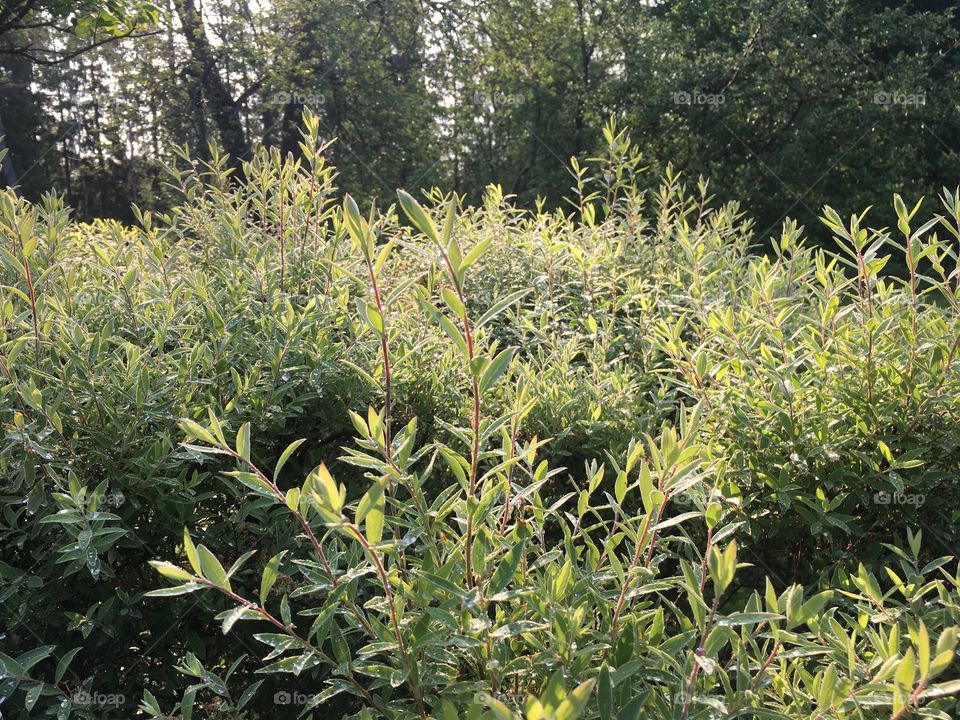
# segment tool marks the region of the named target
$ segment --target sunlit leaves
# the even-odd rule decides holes
[[[736,573],[737,555],[736,541],[731,541],[724,550],[720,550],[717,546],[713,546],[708,557],[708,567],[714,586],[716,596],[722,595],[732,582]]]

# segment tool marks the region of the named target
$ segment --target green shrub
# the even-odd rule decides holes
[[[38,206],[0,195],[0,411],[2,635],[0,706],[10,717],[277,717],[315,705],[315,716],[430,717],[872,718],[956,715],[956,629],[960,607],[958,524],[958,195],[943,191],[944,214],[921,224],[897,197],[898,235],[823,211],[844,248],[838,256],[804,245],[802,229],[788,222],[766,255],[753,253],[751,224],[734,205],[714,207],[705,181],[692,190],[670,170],[656,193],[639,191],[640,157],[625,134],[607,128],[608,154],[589,169],[575,165],[574,211],[521,214],[493,187],[481,207],[466,208],[434,191],[435,213],[401,192],[399,207],[364,218],[350,198],[340,204],[314,120],[308,116],[302,161],[259,149],[237,183],[219,156],[208,166],[184,156],[170,176],[183,201],[165,217],[138,214],[140,226],[77,225],[54,196]],[[147,561],[178,584],[152,593],[183,598],[143,599],[157,584]],[[909,274],[902,280],[882,273],[888,255],[903,255]]]

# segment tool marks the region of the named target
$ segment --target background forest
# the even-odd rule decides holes
[[[845,212],[857,211],[901,189],[934,196],[947,178],[958,176],[959,21],[953,3],[936,1],[732,0],[386,0],[166,1],[150,4],[8,0],[0,17],[0,119],[11,152],[2,176],[32,200],[54,187],[81,218],[110,217],[131,220],[131,202],[148,209],[168,209],[172,198],[163,185],[163,163],[177,163],[174,145],[186,145],[203,157],[210,142],[218,142],[235,158],[247,158],[255,142],[297,154],[304,105],[317,114],[343,188],[363,198],[391,199],[395,188],[443,186],[476,202],[487,183],[498,182],[528,208],[541,196],[553,207],[569,189],[568,159],[590,157],[602,144],[600,129],[611,114],[620,117],[655,172],[670,163],[689,174],[710,176],[721,199],[739,199],[764,240],[788,214],[809,226],[825,201]],[[884,202],[880,217],[890,223],[893,214]]]
[[[0,720],[144,720],[957,720],[960,716],[960,202],[957,144],[960,15],[949,3],[734,0],[277,0],[251,4],[206,0],[0,0],[0,650]]]

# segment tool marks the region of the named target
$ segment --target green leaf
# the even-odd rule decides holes
[[[305,441],[305,439],[298,439],[289,444],[280,456],[280,457],[275,466],[273,478],[275,482],[278,480],[280,473],[282,469],[293,454]]]
[[[200,545],[197,549],[198,554],[203,577],[219,587],[230,589],[229,581],[225,570],[220,562],[204,545]]]
[[[610,675],[610,669],[605,661],[601,667],[598,678],[598,707],[599,715],[601,720],[610,720],[612,714],[613,704],[613,690]]]
[[[484,393],[492,387],[508,369],[513,358],[516,350],[515,348],[507,348],[496,355],[483,372],[479,384],[480,393]]]
[[[731,541],[722,553],[717,546],[712,546],[708,558],[708,566],[714,585],[715,596],[719,597],[727,589],[734,578],[736,569],[736,541]]]
[[[455,291],[448,287],[444,287],[441,291],[441,295],[444,301],[448,306],[459,318],[463,318],[466,314],[466,310],[464,305],[459,298]]]
[[[245,562],[258,551],[254,549],[245,552],[235,561],[226,573],[228,579],[233,577],[238,572]]]
[[[916,676],[916,665],[915,656],[912,648],[909,648],[898,665],[895,674],[895,679],[899,686],[906,691],[912,691],[913,687],[913,683]]]
[[[643,694],[632,699],[623,707],[618,715],[618,720],[640,720],[641,716],[641,712],[646,701],[647,695]]]
[[[263,619],[261,615],[253,609],[243,606],[239,606],[219,614],[216,619],[222,619],[222,632],[224,635],[228,634],[234,624],[241,619],[252,620],[258,620]]]
[[[238,455],[246,461],[250,461],[250,438],[251,426],[249,422],[242,424],[237,434],[236,439],[236,451]]]
[[[549,628],[549,624],[528,620],[519,620],[502,626],[491,632],[490,637],[494,639],[504,639],[528,632],[532,632]]]
[[[212,430],[220,445],[227,445],[223,431],[218,419],[211,408],[208,408],[208,415]]]
[[[267,599],[276,580],[281,559],[287,551],[283,551],[270,558],[263,569],[260,588],[259,599],[261,606],[265,606]]]
[[[55,670],[54,683],[59,683],[65,674],[74,657],[79,653],[82,648],[80,646],[65,653],[58,662]]]
[[[463,259],[460,264],[461,273],[465,271],[479,259],[489,246],[493,240],[493,236],[488,236],[475,244]]]
[[[26,692],[25,697],[25,708],[28,712],[32,710],[38,699],[44,687],[43,683],[38,682],[30,687]]]
[[[355,523],[358,527],[363,522],[366,540],[374,545],[380,542],[383,533],[385,505],[384,486],[384,480],[377,480],[367,491],[358,506]]]
[[[575,720],[579,718],[587,704],[591,693],[596,682],[596,678],[592,678],[579,685],[570,692],[559,706],[554,714],[555,720]]]
[[[479,329],[494,319],[507,308],[520,300],[532,291],[529,289],[517,291],[508,295],[500,300],[488,309],[478,321],[475,328]]]
[[[711,530],[715,528],[719,522],[722,512],[722,506],[718,502],[713,502],[708,505],[705,516],[707,527]]]
[[[294,487],[289,489],[284,496],[285,505],[291,512],[296,513],[300,512],[300,509],[302,497],[302,491],[298,488]]]
[[[185,691],[180,704],[181,720],[192,720],[192,714],[196,696],[196,689],[192,687]]]
[[[180,581],[190,581],[194,579],[194,576],[179,567],[168,562],[158,561],[148,561],[148,563],[163,576],[169,579]]]
[[[144,593],[144,597],[169,597],[191,593],[204,588],[205,586],[198,583],[187,583],[182,585],[154,590]]]
[[[773,613],[757,612],[744,612],[740,613],[734,613],[725,617],[721,618],[717,621],[717,626],[728,627],[756,624],[784,619],[783,615]]]
[[[453,230],[455,225],[457,204],[455,195],[450,198],[447,204],[447,208],[441,238],[441,243],[444,247],[448,247],[453,239]],[[458,262],[458,270],[460,268]]]
[[[194,421],[185,418],[180,420],[179,424],[184,433],[194,439],[199,440],[213,446],[217,446],[218,442],[212,433]]]
[[[519,720],[519,716],[515,713],[504,703],[488,693],[485,693],[480,696],[481,701],[489,707],[496,720]]]
[[[258,494],[263,496],[275,498],[276,496],[269,483],[257,474],[252,472],[238,470],[234,471],[225,471],[224,475],[237,479],[244,485]]]
[[[924,701],[943,697],[947,697],[960,694],[960,679],[956,679],[949,681],[931,685],[920,694],[919,699]]]
[[[920,677],[925,679],[928,675],[930,666],[930,648],[929,635],[925,625],[921,619],[919,622],[917,644],[916,642]]]
[[[468,357],[468,349],[466,341],[458,329],[449,318],[444,315],[439,315],[438,320],[440,326],[457,347],[464,359]]]
[[[259,680],[250,684],[241,694],[236,705],[237,710],[242,710],[253,697],[256,692],[264,681],[265,680]]]
[[[403,190],[398,190],[398,197],[402,208],[407,216],[416,228],[436,244],[440,245],[440,237],[432,220],[417,201],[413,197]]]
[[[654,509],[653,494],[654,490],[651,473],[648,465],[645,461],[640,463],[639,480],[639,487],[641,495],[641,499],[645,510],[649,515]]]
[[[199,575],[202,574],[199,558],[196,548],[189,534],[188,529],[184,526],[183,537],[183,543],[185,552],[188,558],[189,562],[195,573]]]
[[[526,541],[522,541],[515,544],[501,562],[492,576],[489,584],[487,588],[487,595],[492,596],[496,595],[506,588],[514,576],[519,566],[525,551]]]
[[[628,489],[628,481],[627,474],[621,471],[617,476],[614,488],[614,496],[618,505],[622,506]]]

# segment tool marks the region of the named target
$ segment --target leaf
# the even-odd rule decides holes
[[[198,554],[186,527],[184,527],[183,536],[183,543],[185,552],[192,568],[198,575],[202,574],[201,567]]]
[[[628,483],[627,474],[624,472],[619,472],[617,476],[614,488],[614,496],[618,505],[622,505],[628,489]]]
[[[763,622],[767,622],[784,619],[785,616],[779,614],[760,612],[744,612],[740,613],[734,613],[718,620],[717,625],[727,627],[757,624]]]
[[[435,225],[432,220],[422,207],[413,197],[403,190],[398,190],[398,197],[402,208],[407,216],[416,228],[436,244],[440,245],[440,238]]]
[[[239,606],[218,615],[217,618],[222,620],[222,632],[224,635],[228,634],[234,624],[241,619],[256,620],[262,619],[262,616],[254,610],[245,606]]]
[[[549,628],[549,624],[526,620],[521,620],[506,624],[498,628],[489,635],[494,639],[505,639],[520,634],[542,630]]]
[[[486,311],[477,322],[476,327],[478,329],[482,327],[494,319],[507,308],[517,302],[531,292],[530,288],[525,290],[517,291],[508,295],[497,302]]]
[[[464,305],[456,293],[450,287],[444,287],[441,291],[441,296],[450,309],[461,319],[465,316],[466,310]]]
[[[462,601],[467,599],[467,593],[459,586],[442,577],[431,573],[421,572],[419,578],[438,589],[448,593]]]
[[[453,239],[453,230],[455,225],[457,205],[456,195],[453,194],[447,204],[447,210],[441,236],[441,244],[446,247],[450,244]],[[459,270],[459,262],[458,267]]]
[[[280,456],[275,466],[273,477],[275,483],[278,479],[282,469],[293,454],[305,441],[305,439],[298,439],[289,444]]]
[[[233,471],[227,471],[222,474],[237,479],[245,486],[262,496],[276,498],[275,494],[269,483],[257,474],[252,472],[237,470]]]
[[[192,687],[187,689],[184,693],[180,704],[181,720],[192,720],[193,707],[195,702],[196,694],[196,689]]]
[[[579,718],[587,704],[591,693],[596,682],[596,678],[592,678],[579,685],[569,693],[557,709],[554,716],[556,720],[575,720]]]
[[[45,645],[27,651],[18,656],[16,662],[24,669],[21,674],[25,674],[33,667],[43,660],[51,655],[56,648],[56,645]]]
[[[237,710],[242,710],[252,698],[264,680],[259,680],[250,684],[241,694],[236,705]]]
[[[25,694],[25,708],[28,712],[32,710],[44,687],[43,683],[38,682],[30,687]]]
[[[384,524],[385,506],[384,486],[382,481],[377,481],[368,491],[363,498],[367,501],[367,507],[363,513],[364,528],[367,541],[374,545],[378,544],[382,538]],[[358,507],[358,516],[360,511]]]
[[[957,679],[949,681],[931,685],[922,692],[919,697],[920,700],[927,700],[960,694],[960,679]]]
[[[898,665],[895,674],[895,679],[898,685],[906,691],[912,691],[914,681],[916,674],[916,665],[914,653],[911,647],[906,653]]]
[[[179,425],[184,432],[193,439],[202,441],[210,445],[217,446],[218,444],[216,439],[212,433],[194,421],[185,418],[180,420]]]
[[[233,577],[239,570],[247,560],[255,554],[258,550],[254,549],[245,552],[239,557],[237,559],[227,571],[226,575],[228,579]]]
[[[467,269],[477,261],[487,249],[493,240],[493,236],[488,236],[475,244],[463,259],[460,264],[461,273]]]
[[[359,526],[363,523],[369,512],[374,509],[379,501],[383,498],[384,492],[384,481],[375,481],[361,499],[358,505],[355,517],[355,524]]]
[[[182,585],[154,590],[144,593],[144,597],[169,597],[191,593],[204,588],[205,586],[198,583],[187,583]]]
[[[630,700],[621,710],[618,716],[618,720],[640,720],[642,710],[646,700],[646,693]]]
[[[265,606],[268,597],[277,577],[280,561],[287,551],[283,551],[273,556],[266,564],[262,572],[259,599],[261,606]]]
[[[492,576],[489,584],[487,588],[487,595],[492,596],[496,595],[506,588],[514,576],[521,562],[526,546],[526,541],[522,541],[515,544],[506,556],[501,562]]]
[[[920,677],[925,679],[928,675],[930,666],[930,650],[929,635],[926,627],[922,620],[919,621],[917,644],[916,642]]]
[[[736,566],[736,541],[731,541],[722,553],[717,546],[711,546],[708,563],[711,579],[713,580],[715,596],[719,597],[729,586],[735,576]]]
[[[250,461],[250,438],[251,426],[249,422],[248,422],[241,425],[236,437],[236,451],[238,455],[246,461]]]
[[[601,720],[610,720],[612,714],[613,704],[613,690],[610,675],[610,669],[605,661],[601,667],[598,678],[598,709]]]
[[[490,709],[496,720],[518,720],[519,716],[510,709],[506,704],[485,692],[480,698]]]
[[[55,670],[54,683],[59,683],[65,674],[72,660],[79,652],[83,648],[77,647],[65,653],[58,662]]]
[[[719,522],[722,512],[722,506],[718,502],[713,502],[708,505],[705,515],[705,519],[707,526],[710,530],[713,530]]]
[[[653,499],[653,491],[654,491],[651,473],[647,462],[641,462],[639,474],[639,486],[643,505],[645,510],[648,514],[652,512],[654,508]]]
[[[148,561],[148,563],[163,576],[169,579],[180,581],[190,581],[194,580],[194,576],[179,567],[168,562],[158,561]]]
[[[484,393],[492,387],[508,369],[516,351],[516,348],[507,348],[497,354],[483,372],[479,384],[480,393]]]
[[[203,577],[217,586],[223,588],[230,589],[230,585],[226,572],[218,559],[204,545],[200,545],[197,549],[198,554]]]
[[[468,347],[465,339],[458,329],[449,318],[444,315],[439,315],[438,320],[441,327],[447,335],[454,343],[464,358],[468,357]]]

